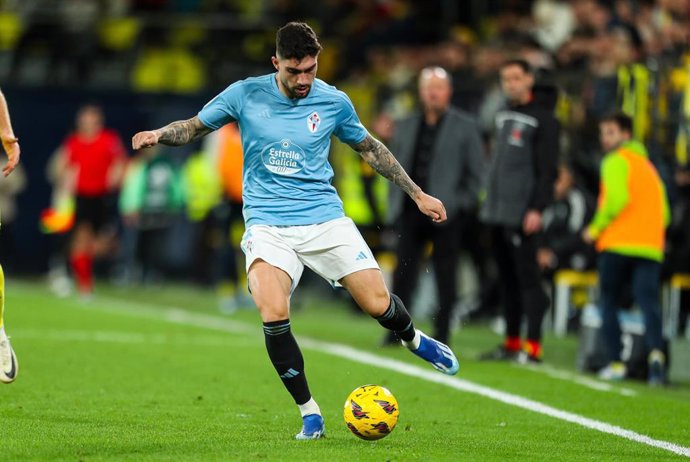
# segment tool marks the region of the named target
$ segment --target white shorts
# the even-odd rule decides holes
[[[253,225],[246,230],[241,242],[241,247],[246,257],[246,270],[248,271],[254,261],[260,259],[286,272],[292,279],[292,291],[296,287],[306,266],[335,286],[339,286],[338,281],[349,274],[366,269],[380,269],[371,251],[351,219],[347,217],[337,219],[314,225],[290,226]]]

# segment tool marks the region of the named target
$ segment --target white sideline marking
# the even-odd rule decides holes
[[[383,357],[347,346],[308,339],[300,337],[300,344],[310,348],[361,363],[389,369],[399,373],[446,385],[453,388],[482,396],[527,410],[546,415],[580,425],[590,429],[617,436],[633,441],[666,450],[683,456],[690,457],[690,448],[681,446],[674,443],[655,439],[620,427],[554,408],[548,405],[513,394],[497,390],[462,379],[445,375],[397,360]]]
[[[545,364],[539,365],[514,365],[514,367],[529,370],[537,373],[541,373],[553,378],[562,380],[572,382],[597,391],[616,393],[628,397],[635,397],[639,394],[634,390],[627,388],[614,386],[611,384],[556,368]]]
[[[203,337],[197,336],[192,337],[179,335],[172,336],[161,334],[144,334],[136,332],[95,330],[24,329],[12,330],[17,337],[54,341],[75,342],[119,343],[128,344],[153,344],[157,345],[172,344],[180,344],[200,346],[227,346],[231,343],[226,338],[207,336]]]
[[[381,356],[340,344],[319,341],[304,337],[299,337],[301,346],[357,362],[391,370],[398,373],[445,385],[452,388],[481,396],[510,405],[572,423],[594,430],[665,450],[686,457],[690,457],[690,447],[686,447],[670,442],[660,440],[617,426],[558,409],[548,405],[513,394],[497,390],[462,379],[445,375],[401,361]],[[192,325],[214,330],[246,333],[251,332],[258,335],[258,329],[253,329],[247,324],[211,315],[191,312],[180,308],[155,308],[155,305],[132,302],[106,297],[100,297],[90,305],[72,305],[76,307],[104,311],[111,313],[122,313],[136,317],[163,320],[175,324]],[[105,300],[122,308],[114,308],[98,306],[98,300]]]

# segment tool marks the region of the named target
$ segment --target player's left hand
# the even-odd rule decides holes
[[[432,219],[436,223],[441,223],[447,220],[447,214],[443,203],[438,199],[421,191],[415,201],[418,207],[421,212]]]
[[[8,161],[3,168],[2,171],[6,178],[15,168],[19,162],[20,156],[20,149],[17,137],[12,136],[12,137],[2,139],[2,144],[5,151],[8,157]]]

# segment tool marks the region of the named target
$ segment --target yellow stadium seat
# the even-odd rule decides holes
[[[100,24],[98,29],[99,41],[103,47],[113,51],[123,51],[133,48],[141,29],[141,22],[137,18],[129,17],[122,18],[108,18],[103,20]]]
[[[590,271],[585,272],[566,269],[558,271],[554,276],[554,286],[555,284],[553,307],[554,305],[554,333],[559,337],[564,336],[567,332],[567,325],[571,291],[574,288],[585,288],[592,291],[597,287],[598,281],[598,276],[596,272]]]
[[[672,275],[668,285],[665,289],[665,302],[663,307],[664,313],[663,319],[664,325],[664,333],[667,339],[674,339],[678,334],[681,296],[681,292],[690,290],[690,274],[684,274],[678,273]]]
[[[23,28],[21,21],[18,15],[10,12],[0,12],[0,50],[6,51],[13,49],[22,34]]]

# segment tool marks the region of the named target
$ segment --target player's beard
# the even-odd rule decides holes
[[[293,99],[298,99],[305,98],[308,96],[311,89],[311,85],[298,85],[290,89],[290,94]]]
[[[277,77],[281,86],[285,89],[289,98],[292,99],[301,99],[306,98],[309,94],[312,86],[311,84],[305,85],[301,85],[297,84],[291,87],[286,79],[281,78],[280,73]],[[300,92],[298,90],[299,88],[307,90]]]

